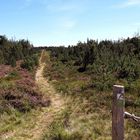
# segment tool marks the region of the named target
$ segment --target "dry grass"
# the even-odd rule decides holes
[[[92,87],[92,83],[89,72],[81,73],[77,72],[77,67],[71,66],[73,65],[68,66],[67,64],[63,64],[59,61],[52,61],[50,66],[46,66],[46,70],[44,71],[44,75],[50,79],[50,83],[52,83],[55,87],[57,91],[63,95],[66,99],[65,109],[63,111],[61,117],[58,121],[54,122],[52,127],[49,132],[47,132],[44,138],[51,140],[55,139],[58,140],[68,140],[72,138],[78,140],[111,140],[111,122],[112,116],[110,112],[112,105],[112,93],[108,91],[106,92],[100,92]],[[126,119],[125,124],[125,138],[128,139],[134,139],[138,140],[139,136],[140,138],[140,132],[139,134],[140,127],[132,121],[128,122]],[[139,106],[135,106],[134,105],[130,106],[126,106],[128,111],[139,112]],[[135,94],[127,93],[128,98],[138,102],[138,94]],[[74,137],[76,133],[79,137],[74,138]]]

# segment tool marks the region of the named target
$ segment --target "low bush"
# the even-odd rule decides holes
[[[34,56],[24,58],[22,64],[21,62],[21,67],[28,70],[33,70],[34,67],[38,65],[38,56],[36,55],[32,55]]]
[[[0,78],[0,113],[8,112],[13,108],[21,112],[27,112],[34,108],[38,107],[42,107],[49,106],[50,102],[50,100],[46,97],[41,94],[36,87],[35,82],[32,76],[28,71],[23,69],[15,70],[11,69],[11,71],[4,76]]]

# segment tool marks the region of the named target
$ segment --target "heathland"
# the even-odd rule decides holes
[[[140,40],[139,36],[115,41],[105,40],[99,42],[91,39],[87,39],[87,42],[79,42],[74,46],[70,46],[66,47],[62,46],[58,47],[39,47],[35,48],[28,40],[9,40],[4,36],[0,36],[0,139],[5,140],[31,139],[42,140],[111,140],[111,126],[112,116],[111,112],[112,106],[112,88],[114,84],[124,85],[125,89],[125,110],[140,116]],[[140,124],[132,120],[127,119],[125,122],[125,140],[139,140],[140,136]]]

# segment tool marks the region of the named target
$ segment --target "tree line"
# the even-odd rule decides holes
[[[28,40],[24,40],[24,39],[16,41],[11,39],[10,41],[6,36],[0,36],[0,64],[12,65],[10,66],[15,67],[16,65],[16,61],[20,60],[24,60],[23,61],[21,65],[21,67],[26,68],[30,70],[36,65],[38,64],[38,57],[36,53],[38,52],[33,48],[33,46]]]
[[[115,85],[116,81],[120,81],[124,84],[126,84],[126,87],[130,88],[134,82],[137,82],[140,77],[140,38],[138,35],[137,37],[129,38],[115,41],[105,40],[98,42],[97,40],[87,39],[87,42],[82,43],[82,42],[76,43],[78,44],[74,46],[64,47],[51,47],[46,49],[52,52],[51,53],[52,58],[63,63],[64,64],[70,64],[71,66],[75,66],[79,72],[89,72],[90,70],[90,74],[94,82],[93,86],[102,90],[111,88],[113,83],[114,83]]]
[[[92,86],[98,89],[103,90],[110,89],[112,86],[112,84],[116,84],[118,82],[124,84],[128,89],[136,86],[136,85],[140,87],[139,83],[140,75],[140,36],[114,41],[106,40],[100,41],[89,39],[85,42],[79,42],[74,46],[63,47],[65,46],[55,47],[50,47],[36,48],[27,40],[19,40],[17,41],[8,39],[4,36],[0,36],[0,64],[5,64],[10,65],[14,67],[16,66],[16,61],[22,60],[21,67],[26,69],[31,70],[38,64],[38,56],[41,49],[45,49],[51,52],[51,58],[56,61],[60,62],[65,65],[69,65],[69,67],[74,67],[80,72],[84,72],[90,74],[94,84]]]

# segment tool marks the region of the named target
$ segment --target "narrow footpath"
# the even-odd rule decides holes
[[[34,113],[29,114],[25,120],[21,120],[23,121],[21,125],[20,125],[11,132],[8,132],[0,138],[3,140],[41,140],[43,136],[49,128],[56,117],[63,111],[64,107],[64,100],[55,90],[53,86],[49,83],[47,79],[43,77],[43,72],[46,65],[45,61],[46,62],[47,60],[49,64],[50,62],[49,54],[46,53],[48,52],[42,51],[41,56],[39,62],[39,66],[36,72],[35,78],[36,82],[37,85],[39,89],[44,95],[46,94],[50,99],[51,103],[49,107],[45,107],[40,110],[35,110]]]

